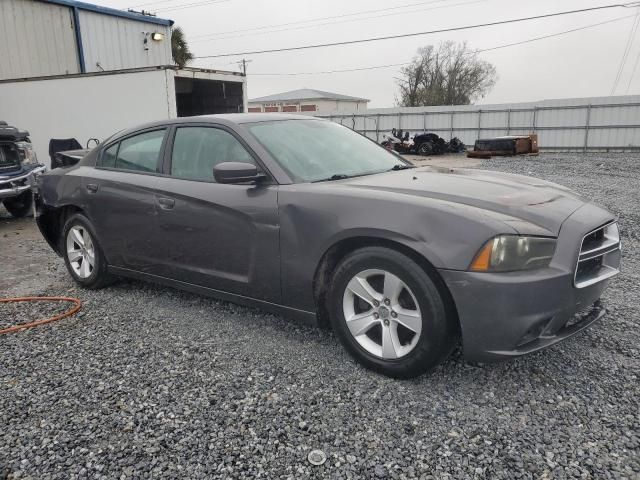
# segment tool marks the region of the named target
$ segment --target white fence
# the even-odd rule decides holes
[[[458,136],[466,145],[473,145],[476,139],[507,135],[538,134],[540,149],[577,151],[598,150],[622,151],[640,149],[640,96],[617,96],[572,99],[546,100],[540,102],[509,104],[425,107],[403,107],[384,109],[373,109],[356,113],[333,113],[316,115],[345,125],[379,142],[394,128],[400,128],[413,134],[426,131],[436,133],[447,140]]]

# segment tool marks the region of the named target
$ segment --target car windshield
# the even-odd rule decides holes
[[[319,120],[286,120],[282,121],[261,122],[248,125],[248,129],[292,178],[295,182],[310,182],[345,178],[383,172],[394,169],[409,168],[409,164],[367,138],[345,127],[332,122]]]

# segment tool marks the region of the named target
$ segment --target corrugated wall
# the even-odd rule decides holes
[[[172,64],[171,49],[170,43],[171,31],[170,27],[148,23],[81,10],[79,13],[86,71],[93,72],[104,70],[113,70]],[[153,41],[149,35],[154,32],[164,33],[163,41]],[[146,49],[144,42],[145,36],[147,36]],[[102,69],[96,65],[100,63]]]
[[[56,75],[79,72],[79,68],[72,13],[70,8],[28,0],[0,0],[0,80],[18,78]]]
[[[569,99],[546,100],[538,102],[486,105],[419,107],[403,107],[384,109],[371,109],[361,113],[349,114],[338,112],[316,115],[335,121],[358,131],[379,142],[394,128],[400,128],[413,134],[426,131],[434,132],[448,140],[453,137],[459,137],[466,145],[473,145],[478,138],[535,133],[539,135],[539,144],[542,149],[585,150],[603,149],[620,150],[640,149],[640,96],[616,96]]]

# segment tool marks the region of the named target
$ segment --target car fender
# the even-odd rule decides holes
[[[288,306],[312,312],[315,307],[313,280],[319,264],[326,252],[334,245],[347,239],[360,237],[385,240],[402,245],[421,255],[435,268],[466,269],[479,249],[489,238],[499,233],[515,233],[514,229],[504,223],[505,216],[473,207],[435,199],[383,192],[373,193],[363,189],[348,189],[326,185],[293,185],[280,188],[279,197],[282,298]]]
[[[320,254],[316,252],[315,259],[318,264],[329,250],[336,245],[345,241],[361,239],[381,240],[393,243],[399,244],[419,254],[423,257],[432,265],[437,268],[443,265],[443,261],[424,238],[417,238],[395,231],[379,228],[351,228],[338,232],[327,239],[319,250]]]

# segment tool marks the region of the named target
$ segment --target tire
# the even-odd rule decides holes
[[[89,220],[83,214],[75,214],[66,219],[60,240],[60,250],[63,255],[67,269],[75,282],[83,288],[92,289],[102,288],[113,282],[115,278],[107,272],[107,262],[97,240],[97,236]]]
[[[410,378],[418,376],[436,367],[451,353],[457,342],[457,323],[452,309],[428,273],[409,257],[392,249],[381,247],[368,247],[353,252],[343,259],[335,270],[327,300],[327,307],[334,332],[348,352],[365,367],[393,378]],[[371,296],[366,302],[350,288],[359,289],[356,277],[365,278],[377,297]],[[387,295],[393,300],[385,305],[384,285],[389,286],[389,291],[400,291],[399,296]],[[362,332],[354,336],[352,330]],[[413,330],[404,327],[409,324]],[[397,289],[390,288],[401,284]],[[378,300],[379,306],[373,305]],[[348,324],[347,317],[352,319]]]
[[[33,201],[33,197],[32,192],[28,190],[15,197],[5,198],[3,201],[4,206],[11,215],[16,218],[21,218],[27,216],[32,210]]]
[[[433,154],[434,148],[434,147],[433,143],[429,141],[424,142],[418,146],[418,154],[425,156],[427,156]]]

